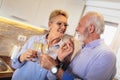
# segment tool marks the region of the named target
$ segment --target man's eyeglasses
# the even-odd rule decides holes
[[[65,25],[63,26],[67,27],[68,25],[69,24],[62,22],[59,22],[55,23],[59,26]]]

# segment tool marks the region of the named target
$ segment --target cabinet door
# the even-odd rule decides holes
[[[0,9],[3,1],[3,0],[0,0]]]
[[[47,29],[48,23],[48,19],[51,12],[56,9],[63,9],[64,8],[65,0],[40,0],[40,4],[38,12],[36,18],[38,20],[33,20],[36,21],[36,23],[35,21],[36,25],[40,25],[39,26]]]
[[[22,20],[28,22],[32,22],[32,21],[34,18],[36,14],[39,7],[39,4],[40,0],[5,0],[4,3],[1,8],[2,12],[6,14],[8,16],[18,19],[22,21]]]
[[[79,20],[82,15],[83,9],[84,11],[85,3],[83,0],[70,0],[65,2],[65,6],[64,6],[66,11],[68,12],[69,16],[68,24],[69,24],[66,34],[67,33],[71,35],[74,35],[75,29],[77,27],[78,23]]]

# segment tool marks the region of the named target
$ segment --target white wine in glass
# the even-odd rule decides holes
[[[41,47],[41,54],[46,54],[48,51],[48,44],[46,43],[44,44],[42,44]]]
[[[34,50],[38,52],[37,53],[38,58],[32,58],[32,60],[30,61],[36,62],[37,61],[42,50],[40,49],[42,49],[42,45],[43,43],[36,41],[34,43]]]

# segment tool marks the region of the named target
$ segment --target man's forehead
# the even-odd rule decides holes
[[[79,21],[79,23],[86,22],[86,21],[88,17],[87,16],[83,16]]]

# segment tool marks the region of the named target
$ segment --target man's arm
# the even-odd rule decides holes
[[[89,69],[89,70],[86,75],[86,77],[85,75],[86,80],[112,80],[113,76],[114,77],[116,70],[115,66],[116,62],[116,59],[114,54],[110,52],[108,52],[103,55],[99,57],[98,58],[91,66]]]
[[[64,71],[62,70],[64,69],[60,68],[57,73],[56,76],[61,80],[74,80],[74,76],[70,73],[66,72],[68,71]]]
[[[74,80],[74,76],[71,74],[65,71],[62,76],[62,80]]]
[[[58,79],[62,80],[62,75],[63,77],[64,72],[62,68],[59,68],[57,74],[55,75],[59,78]]]
[[[70,39],[68,42],[63,44],[59,50],[58,54],[58,58],[61,62],[65,60],[64,59],[68,56],[72,55],[72,54],[74,50],[74,45],[72,40]],[[51,71],[52,67],[54,67],[55,65],[55,67],[59,65],[59,63],[54,60],[54,59],[49,56],[45,54],[42,54],[40,58],[40,63],[42,66],[43,67]],[[64,72],[62,68],[59,68],[56,74],[55,75],[60,79],[62,79],[62,76]]]
[[[43,65],[41,66],[51,71],[51,69],[53,66],[57,66],[58,64],[53,58],[45,54],[42,54],[41,59],[42,57],[41,61],[42,60],[40,64]],[[71,76],[73,75],[65,71],[61,68],[59,68],[56,74],[52,74],[55,75],[56,75],[59,80],[66,80],[66,79],[73,80],[74,78],[74,76]],[[71,79],[69,79],[69,78],[70,78]]]

